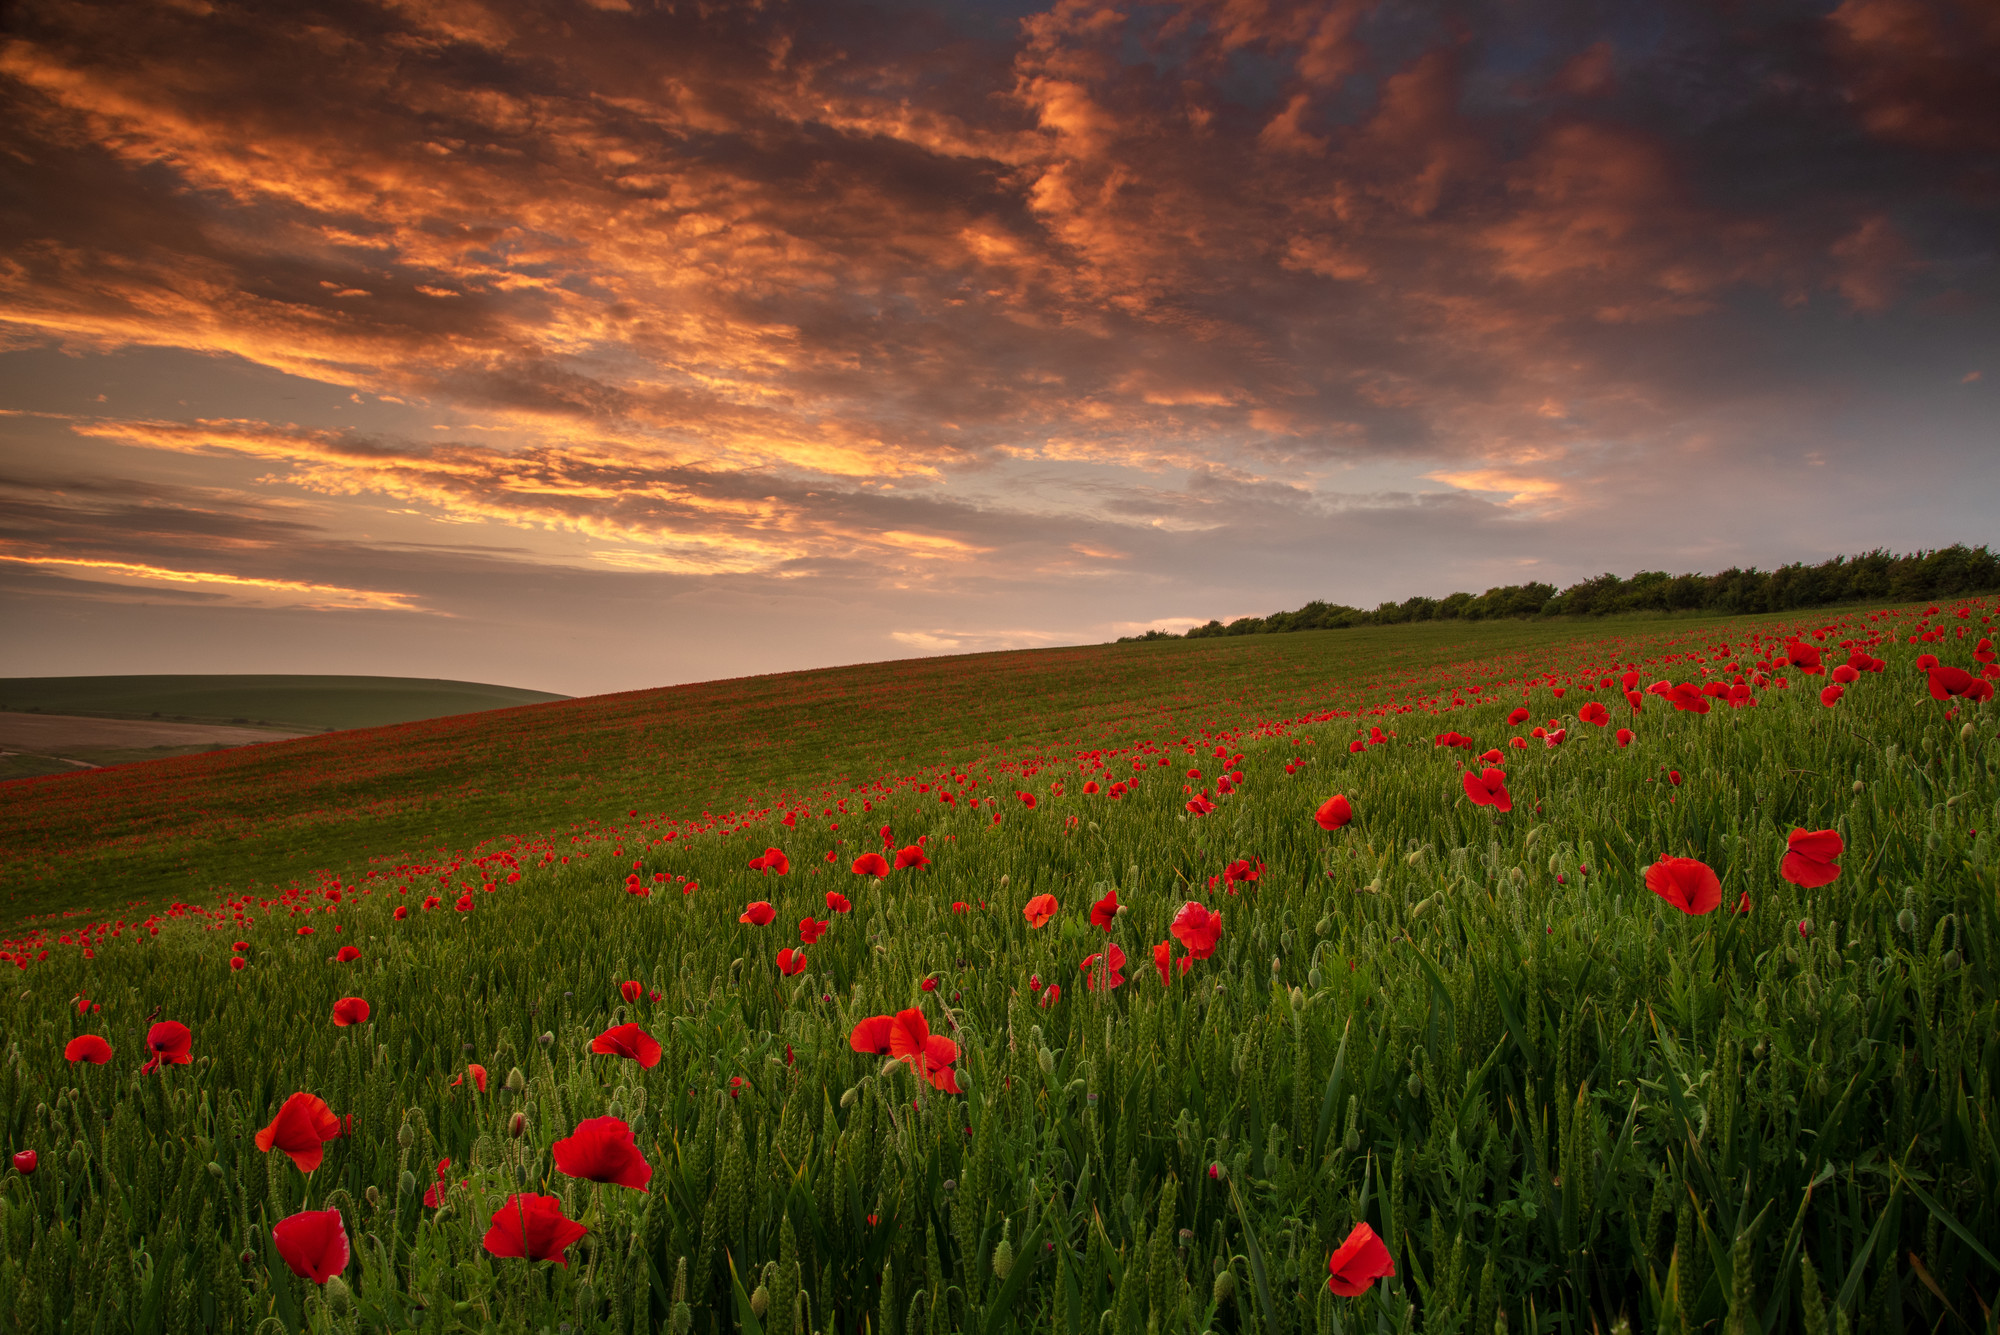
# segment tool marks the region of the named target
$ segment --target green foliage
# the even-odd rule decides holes
[[[902,790],[871,810],[673,839],[641,824],[577,842],[465,911],[421,910],[385,875],[302,938],[289,902],[262,905],[221,933],[194,918],[37,963],[0,997],[0,1134],[41,1161],[0,1181],[0,1325],[19,1332],[513,1330],[1468,1331],[1972,1329],[2000,1285],[2000,1149],[1992,1119],[2000,1067],[2000,747],[1991,704],[1946,714],[1911,668],[1918,645],[1878,644],[1889,665],[1828,710],[1810,689],[1763,689],[1757,708],[1680,714],[1649,698],[1630,749],[1566,712],[1564,745],[1508,751],[1509,814],[1466,803],[1458,751],[1416,734],[1350,753],[1351,720],[1181,742],[1121,799],[1079,792],[1092,756],[1028,777],[1034,809],[1001,792],[999,812]],[[956,1042],[967,1093],[954,1098],[847,1042],[856,1021],[910,1006]],[[499,1203],[521,1189],[550,1193],[591,1231],[560,1264],[491,1257],[480,1242]],[[593,1185],[555,1171],[551,1143],[615,1108],[655,1169],[648,1193]],[[270,1243],[273,1222],[302,1208],[339,1208],[354,1250],[337,1288],[294,1278]],[[310,1176],[251,1140],[295,1089],[318,1093],[355,1123]],[[1722,877],[1723,910],[1689,918],[1643,888],[1643,868],[1664,855],[1700,858]],[[1355,1299],[1326,1293],[1327,1256],[1359,1221],[1383,1235],[1398,1272]],[[1163,986],[1150,953],[1190,898],[1223,913],[1219,949]],[[1792,828],[1839,830],[1846,847],[1837,881],[1805,890],[1777,873]],[[1240,755],[1244,784],[1205,817],[1187,814],[1181,769],[1217,770],[1213,744]],[[879,881],[845,870],[886,821],[932,863]],[[195,1061],[141,1075],[136,1054],[155,1015],[191,1026]],[[651,1069],[588,1048],[622,1013],[663,1046]],[[1478,748],[1507,745],[1508,700],[1452,713]],[[1078,966],[1110,938],[1129,956],[1123,987],[1090,991]],[[773,962],[806,914],[834,920],[796,978]],[[77,1032],[103,1033],[118,1052],[104,1068],[66,1064],[62,1046]],[[1311,815],[1335,791],[1354,802],[1354,823],[1328,834]],[[701,883],[627,894],[633,862]],[[335,999],[365,996],[371,1023],[333,1028]],[[1063,904],[1047,927],[1028,928],[1022,906],[1044,892]],[[1100,931],[1087,912],[1113,885],[1125,912]],[[791,855],[782,877],[746,868],[768,844]],[[1257,881],[1209,884],[1237,859],[1262,860]],[[770,928],[738,921],[752,899],[777,906]],[[226,966],[235,933],[251,942],[244,971]],[[460,1078],[472,1061],[492,1071],[487,1092]]]

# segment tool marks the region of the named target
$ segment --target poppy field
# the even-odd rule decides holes
[[[1435,663],[1388,688],[1262,712],[1197,683],[1189,709],[1105,710],[1063,735],[1028,731],[1032,696],[954,758],[770,785],[754,760],[729,779],[765,797],[698,818],[656,802],[432,856],[405,853],[114,920],[40,919],[6,941],[0,1124],[12,1162],[0,1187],[0,1324],[17,1331],[1173,1332],[1995,1330],[2000,1296],[2000,876],[1992,853],[2000,800],[1992,603],[1975,601],[1676,628],[1651,639],[1572,640]]]

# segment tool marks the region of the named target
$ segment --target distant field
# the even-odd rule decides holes
[[[568,698],[550,693],[487,684],[445,680],[341,675],[143,675],[66,677],[0,678],[0,710],[257,725],[311,731],[375,727]]]
[[[1584,652],[1634,658],[1800,619],[1651,617],[1568,622],[1448,623],[964,655],[797,672],[555,702],[17,782],[0,791],[0,915],[122,906],[135,899],[209,901],[224,887],[244,889],[365,865],[369,858],[466,847],[486,839],[564,829],[581,820],[622,820],[629,809],[681,818],[728,813],[933,765],[1107,746],[1330,710],[1357,712],[1396,700],[1423,709],[1444,689],[1528,675]]]

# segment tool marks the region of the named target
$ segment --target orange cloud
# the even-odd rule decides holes
[[[133,562],[28,554],[0,549],[0,562],[55,569],[82,579],[142,587],[181,587],[223,593],[231,602],[249,606],[300,606],[317,610],[345,610],[432,611],[419,605],[410,594],[357,589],[309,582],[235,575],[221,572],[177,570]]]

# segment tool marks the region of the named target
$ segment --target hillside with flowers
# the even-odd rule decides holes
[[[420,724],[375,746],[304,738],[287,775],[215,756],[163,783],[132,770],[41,781],[9,809],[8,884],[42,915],[10,929],[0,1109],[12,1165],[0,1190],[0,1315],[20,1331],[1120,1331],[1991,1329],[2000,1291],[2000,1146],[1991,1118],[2000,1067],[1994,605],[1973,600],[1816,616],[1572,630],[1405,627],[1317,634],[1368,651],[1338,663],[1303,633],[803,674],[674,695],[532,705],[465,733]],[[201,892],[111,915],[62,911],[51,895],[173,865]],[[295,847],[358,826],[394,848],[298,866]],[[682,738],[612,744],[650,709]],[[765,709],[695,721],[729,693]],[[494,838],[461,840],[447,818],[471,812]]]

